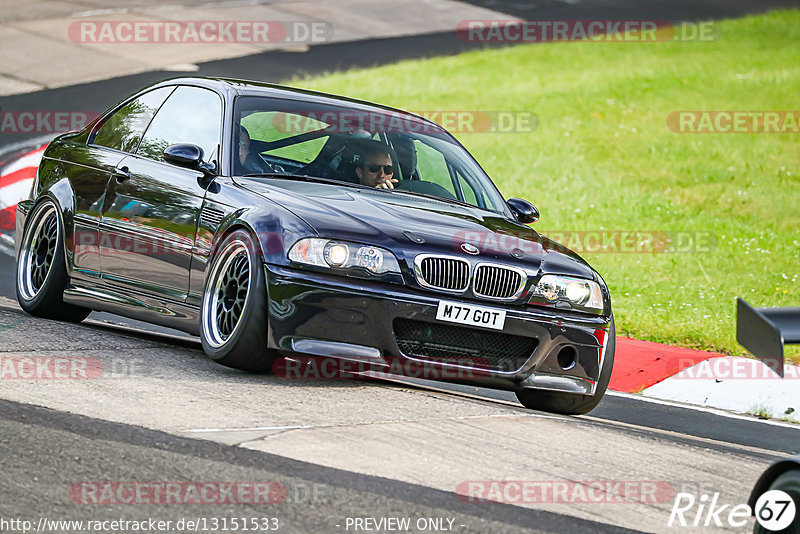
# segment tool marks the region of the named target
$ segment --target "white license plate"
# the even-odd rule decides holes
[[[461,324],[501,330],[504,328],[505,318],[506,314],[505,310],[498,310],[491,308],[460,303],[444,301],[439,301],[436,319],[438,320]]]

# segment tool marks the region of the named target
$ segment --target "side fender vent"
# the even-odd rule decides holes
[[[201,214],[200,221],[204,224],[211,228],[216,229],[221,223],[225,213],[220,210],[205,206],[202,209]]]

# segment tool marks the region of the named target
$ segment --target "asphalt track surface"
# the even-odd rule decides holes
[[[14,457],[15,462],[3,470],[1,516],[22,517],[36,524],[41,517],[62,520],[88,520],[86,505],[66,498],[64,488],[71,488],[75,483],[108,480],[162,481],[183,480],[221,481],[230,480],[277,483],[285,489],[285,501],[256,506],[249,503],[215,506],[211,513],[207,504],[186,505],[177,510],[175,505],[158,503],[135,507],[122,504],[103,506],[91,519],[119,519],[141,521],[150,518],[177,521],[183,518],[277,518],[282,532],[312,533],[342,531],[347,517],[408,517],[453,518],[457,531],[504,533],[531,532],[637,532],[608,526],[598,522],[498,503],[487,503],[480,506],[460,501],[451,493],[422,486],[334,469],[242,448],[176,436],[135,426],[116,423],[0,400],[0,454],[5,458]],[[50,497],[31,502],[31,496]],[[30,477],[34,465],[36,476]]]
[[[451,517],[467,532],[625,532],[601,513],[596,521],[564,511],[552,511],[500,504],[482,505],[479,509],[455,499],[452,492],[406,481],[336,468],[310,454],[308,463],[285,453],[277,454],[186,437],[136,424],[82,415],[56,401],[46,409],[36,395],[19,394],[22,400],[0,400],[1,517],[48,517],[62,519],[220,517],[279,517],[286,532],[340,532],[344,517],[372,516]],[[689,449],[710,454],[729,468],[700,466],[717,485],[727,475],[740,503],[762,468],[782,456],[800,453],[800,428],[625,396],[607,395],[599,407],[588,416],[573,419],[593,432],[655,443],[667,451]],[[251,505],[230,505],[215,507],[150,505],[142,507],[112,505],[88,509],[66,498],[63,489],[80,480],[163,480],[172,478],[184,480],[269,480],[282,482],[290,496],[282,505],[256,511]],[[456,53],[476,46],[456,40],[451,33],[315,47],[304,53],[270,52],[252,57],[202,64],[198,74],[280,81],[297,74],[373,65],[409,58]],[[638,3],[635,7],[602,2],[545,2],[534,8],[527,2],[477,0],[471,2],[527,19],[575,18],[696,20],[738,15],[775,7],[790,7],[797,2],[764,2],[756,6],[744,2]],[[125,94],[170,74],[161,71],[1,99],[3,109],[103,110]],[[65,335],[85,336],[85,328],[95,331],[98,339],[114,339],[120,335],[168,346],[177,356],[177,364],[169,363],[168,382],[188,380],[204,366],[196,339],[165,337],[170,332],[113,316],[95,315],[86,326],[63,325]],[[477,405],[517,413],[521,411],[512,394],[470,387],[400,379],[358,381],[358,386],[373,390],[443,398],[465,407]],[[0,295],[14,299],[14,258],[0,249]],[[581,450],[575,450],[576,465],[552,471],[566,479],[571,469],[581,472]],[[677,467],[672,480],[700,484],[703,478],[686,474]],[[643,522],[636,526],[647,532],[666,530],[663,522]],[[341,385],[307,385],[309,399],[326,388],[339,389]],[[539,454],[546,455],[553,436],[542,436]],[[26,135],[0,138],[0,144],[24,140]],[[212,366],[224,382],[230,373]],[[307,497],[310,486],[318,493],[319,497]],[[609,463],[618,451],[606,452]],[[729,486],[710,489],[734,492]],[[648,460],[632,457],[632,465]],[[86,411],[103,412],[101,406]],[[658,461],[669,461],[667,452]]]
[[[0,517],[72,519],[223,517],[278,517],[287,532],[339,532],[346,517],[447,517],[455,520],[460,532],[588,532],[663,531],[670,511],[669,499],[652,505],[588,503],[478,504],[460,501],[453,492],[463,480],[527,480],[542,481],[627,480],[666,481],[675,491],[720,492],[725,502],[744,503],[755,478],[768,464],[797,449],[799,429],[650,403],[625,397],[607,397],[595,413],[575,419],[527,411],[506,397],[485,395],[473,388],[453,388],[388,379],[313,381],[242,373],[221,367],[205,358],[196,340],[168,336],[91,320],[77,326],[28,317],[8,299],[0,299],[0,324],[3,359],[41,357],[84,358],[102,362],[105,375],[85,380],[5,380],[0,405]],[[103,481],[264,481],[280,483],[293,498],[268,506],[138,504],[129,506],[77,504],[69,490],[79,483]],[[679,431],[682,419],[714,430],[692,434]],[[628,413],[627,421],[605,415],[611,412]]]

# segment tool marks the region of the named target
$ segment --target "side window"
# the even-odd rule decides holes
[[[128,152],[135,151],[144,132],[157,110],[174,89],[174,87],[164,87],[149,92],[128,103],[108,118],[96,133],[91,143],[97,145]]]
[[[418,161],[419,179],[433,182],[445,188],[457,198],[457,196],[444,155],[437,150],[415,139]]]
[[[222,122],[222,103],[220,98],[215,92],[201,88],[182,86],[177,88],[160,109],[146,131],[136,154],[163,162],[163,152],[168,146],[178,143],[191,143],[202,147],[205,161],[210,161],[218,157],[216,153],[220,142]]]

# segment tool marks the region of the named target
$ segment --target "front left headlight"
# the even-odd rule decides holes
[[[389,251],[379,247],[343,242],[322,238],[304,238],[295,243],[290,250],[288,255],[289,261],[307,265],[337,270],[363,269],[372,274],[381,275],[392,273],[401,274],[400,268],[396,257]]]
[[[534,288],[528,303],[559,308],[564,308],[596,314],[602,314],[604,307],[604,301],[600,284],[590,280],[554,275],[543,275]]]

